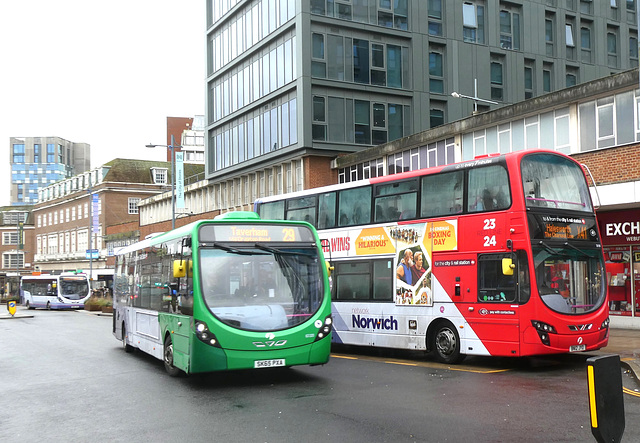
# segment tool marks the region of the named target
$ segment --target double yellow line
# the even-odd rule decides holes
[[[376,361],[388,364],[408,366],[419,367],[425,367],[447,369],[447,370],[464,372],[486,374],[510,371],[510,369],[473,369],[467,366],[459,366],[455,367],[437,362],[422,362],[416,363],[399,360],[385,360],[374,357],[357,357],[340,354],[333,354],[332,352],[331,357],[352,360],[365,360]]]

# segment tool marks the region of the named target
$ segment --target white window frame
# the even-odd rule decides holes
[[[139,214],[138,204],[141,199],[139,198],[133,197],[129,197],[128,200],[128,214]]]

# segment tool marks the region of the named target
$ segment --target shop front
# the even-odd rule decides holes
[[[609,296],[609,304],[612,326],[640,328],[640,208],[616,211],[598,212],[597,216],[603,244]]]

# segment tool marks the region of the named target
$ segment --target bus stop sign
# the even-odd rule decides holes
[[[11,316],[14,316],[16,312],[16,302],[14,301],[9,301],[7,304],[8,311]]]
[[[619,354],[587,358],[587,369],[590,413],[592,433],[598,442],[607,442],[616,443],[621,441],[625,426],[624,404]]]

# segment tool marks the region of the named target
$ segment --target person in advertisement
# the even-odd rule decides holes
[[[424,257],[422,252],[418,250],[413,257],[414,261],[414,265],[412,267],[411,265],[412,281],[416,284],[424,274],[425,274],[426,270],[423,265],[424,263]]]
[[[413,253],[411,249],[407,248],[404,252],[403,258],[397,268],[397,278],[409,285],[412,285],[413,279],[412,273],[411,269],[414,264],[413,259]]]

